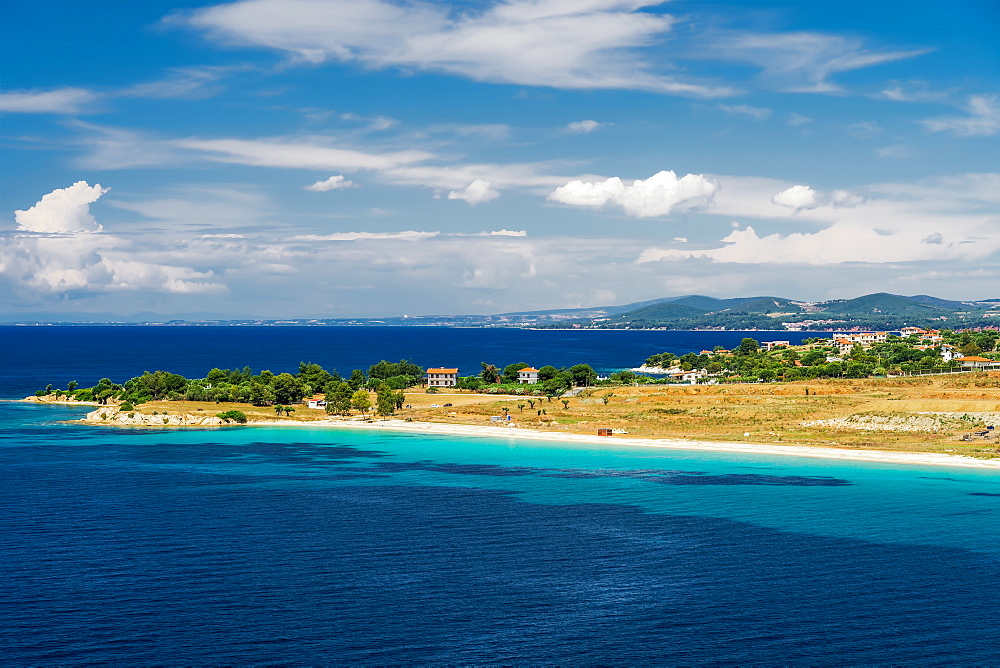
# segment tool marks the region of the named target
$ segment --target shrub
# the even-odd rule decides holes
[[[130,402],[126,401],[127,402],[122,403],[119,408],[122,411],[131,411],[134,409],[134,405]]]
[[[248,421],[247,417],[243,412],[236,410],[232,410],[217,414],[217,416],[226,422],[233,421],[239,424],[244,424]]]

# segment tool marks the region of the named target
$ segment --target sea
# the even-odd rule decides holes
[[[0,401],[0,665],[762,665],[1000,665],[1000,471],[630,446],[415,434],[388,431],[307,427],[235,427],[207,429],[118,429],[73,423],[87,408]],[[49,383],[116,381],[156,368],[199,377],[214,366],[294,371],[301,360],[348,372],[383,359],[452,366],[473,374],[481,362],[567,365],[586,361],[602,373],[637,365],[650,354],[735,345],[746,333],[720,332],[595,332],[422,328],[1,327],[0,397],[17,399]]]

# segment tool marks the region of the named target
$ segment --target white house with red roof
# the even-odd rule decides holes
[[[521,384],[535,384],[539,382],[539,370],[532,367],[526,367],[518,371],[518,382]]]
[[[989,369],[1000,368],[1000,361],[993,360],[977,356],[957,357],[957,361],[961,363],[963,367],[970,370],[981,369]]]
[[[426,380],[428,387],[453,387],[457,384],[458,376],[458,368],[427,368]]]

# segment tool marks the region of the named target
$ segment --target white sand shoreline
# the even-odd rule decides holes
[[[593,435],[562,433],[549,433],[534,429],[424,422],[406,422],[402,420],[385,420],[370,422],[330,419],[305,422],[273,421],[252,422],[248,426],[288,426],[360,429],[380,429],[413,433],[523,439],[570,443],[605,445],[610,444],[640,447],[695,451],[738,452],[752,454],[804,457],[881,463],[976,468],[1000,471],[1000,458],[987,460],[964,456],[933,453],[878,451],[774,444],[759,444],[671,439],[628,438],[619,436],[608,437]]]

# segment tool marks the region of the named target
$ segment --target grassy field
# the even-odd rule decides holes
[[[517,426],[555,432],[596,434],[598,427],[625,430],[630,437],[711,440],[906,451],[944,452],[982,457],[1000,457],[1000,444],[995,437],[961,440],[964,435],[996,423],[1000,432],[1000,372],[910,378],[812,381],[750,385],[699,386],[650,386],[585,390],[565,405],[558,399],[482,395],[463,392],[427,394],[420,390],[406,392],[406,407],[394,416],[398,419],[483,425],[506,408]],[[256,408],[241,404],[210,404],[187,402],[154,402],[138,407],[143,413],[162,412],[212,415],[230,409],[243,411],[252,420],[283,420],[301,422],[327,417],[324,411],[298,406],[290,417],[276,416],[272,408]],[[871,428],[872,422],[889,423],[889,431]],[[803,422],[841,420],[831,424],[807,425]]]

